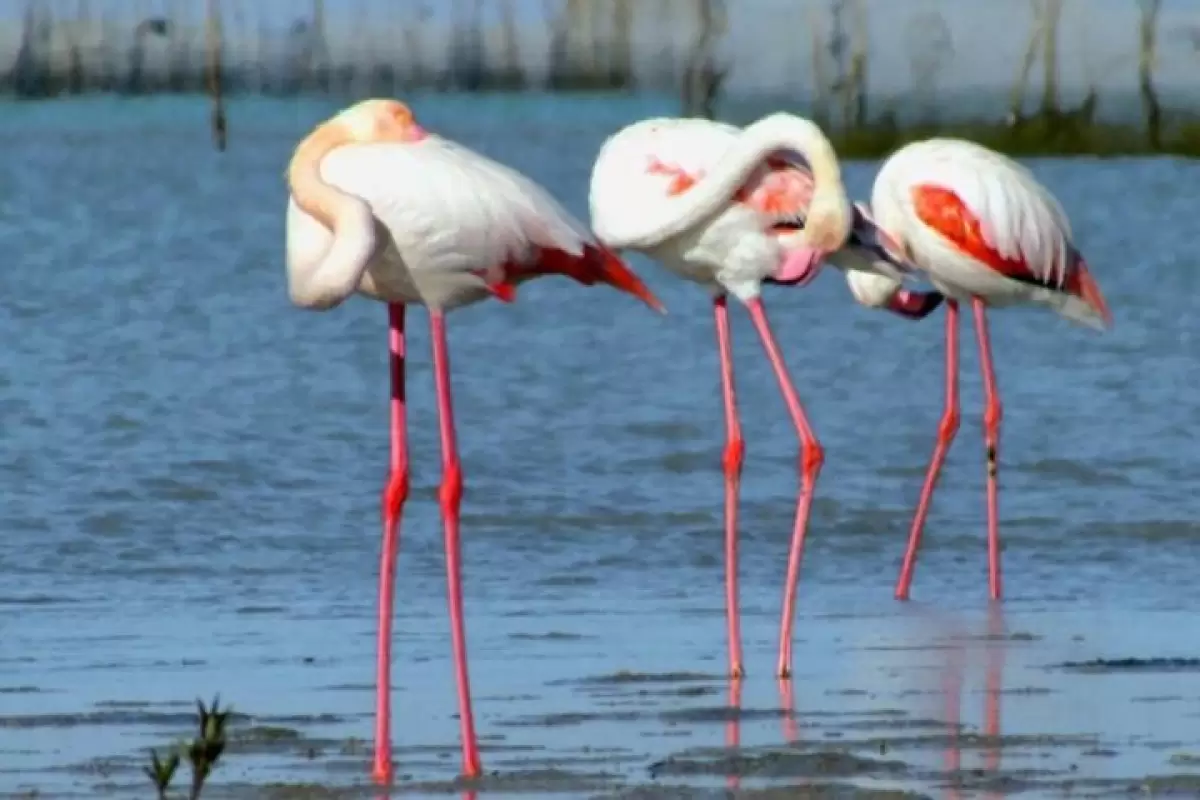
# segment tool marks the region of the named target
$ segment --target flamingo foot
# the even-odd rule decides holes
[[[381,754],[377,749],[371,775],[374,783],[381,786],[386,786],[392,784],[393,774],[393,768],[390,757],[390,747],[387,752]]]

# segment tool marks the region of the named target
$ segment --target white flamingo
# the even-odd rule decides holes
[[[657,300],[627,267],[531,180],[462,146],[422,130],[405,104],[390,100],[367,100],[350,107],[314,129],[297,147],[287,173],[291,194],[287,218],[287,267],[290,298],[301,307],[325,310],[358,293],[388,303],[390,326],[391,412],[391,470],[382,498],[384,527],[379,591],[376,736],[373,775],[382,782],[391,780],[390,719],[390,653],[394,575],[401,513],[409,491],[405,403],[405,306],[426,305],[430,315],[443,470],[439,496],[443,519],[453,653],[459,704],[464,774],[477,777],[481,769],[470,698],[460,580],[459,512],[463,483],[453,419],[444,312],[492,296],[511,301],[517,283],[541,275],[563,274],[585,284],[607,283],[661,309]]]
[[[776,376],[802,445],[801,486],[791,544],[780,632],[778,675],[790,677],[795,592],[815,482],[823,462],[823,450],[804,412],[770,328],[760,295],[762,283],[799,285],[813,279],[824,257],[847,271],[878,271],[899,282],[907,269],[863,209],[853,208],[846,195],[834,149],[818,127],[806,119],[775,113],[744,129],[705,120],[660,118],[636,122],[613,135],[603,145],[593,169],[590,196],[592,224],[601,241],[610,247],[644,252],[680,276],[705,286],[712,293],[723,388],[727,439],[724,453],[726,596],[730,675],[744,675],[737,603],[737,500],[744,449],[736,407],[726,298],[729,293],[746,305]],[[921,309],[898,292],[894,310],[911,315]]]
[[[998,445],[1001,410],[989,340],[986,309],[1023,304],[1046,305],[1073,322],[1103,330],[1113,322],[1102,293],[1073,241],[1067,216],[1055,198],[1024,167],[992,150],[968,141],[938,138],[906,145],[884,162],[873,186],[871,210],[879,227],[946,298],[946,350],[945,406],[894,594],[903,601],[909,596],[916,555],[936,482],[960,421],[958,389],[958,303],[971,302],[985,393],[984,434],[986,447],[989,584],[990,598],[998,601],[1002,595],[998,530]],[[846,276],[858,302],[875,307],[894,307],[900,283],[890,276],[858,273]]]

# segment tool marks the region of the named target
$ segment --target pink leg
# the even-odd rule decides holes
[[[747,303],[750,314],[779,383],[789,414],[798,433],[802,447],[800,486],[798,503],[788,561],[784,600],[780,631],[780,644],[777,677],[788,678],[792,673],[792,633],[794,621],[795,596],[815,484],[824,460],[823,450],[808,421],[769,325],[764,306],[760,298],[755,298]]]
[[[463,755],[463,775],[476,778],[482,772],[474,724],[466,657],[465,629],[462,610],[460,526],[460,512],[463,489],[463,477],[457,449],[451,394],[450,369],[444,312],[431,310],[431,325],[437,401],[439,409],[440,434],[443,459],[443,479],[438,493],[443,517],[449,605],[455,676],[459,700],[460,727]]]
[[[726,431],[726,443],[723,459],[725,486],[725,542],[727,622],[730,676],[737,679],[744,675],[740,630],[740,618],[738,594],[738,499],[744,452],[744,446],[736,404],[727,298],[723,295],[714,301],[714,312],[720,360]]]
[[[900,600],[908,600],[917,553],[930,507],[933,493],[950,446],[959,428],[960,414],[958,383],[958,358],[959,354],[958,333],[958,303],[947,299],[945,326],[946,343],[945,366],[945,391],[944,410],[940,422],[935,446],[910,530],[909,539],[900,574],[895,590],[895,597]]]
[[[1002,594],[998,526],[998,441],[1002,410],[998,392],[986,318],[986,305],[978,298],[973,298],[972,302],[977,340],[980,354],[985,399],[984,432],[987,451],[987,497],[989,588],[991,600],[999,600]]]
[[[406,420],[405,363],[405,306],[391,303],[388,307],[391,386],[391,453],[390,474],[382,496],[383,537],[379,579],[376,734],[373,776],[376,781],[386,783],[391,782],[392,772],[390,738],[390,683],[391,647],[396,559],[399,545],[399,529],[403,506],[408,496],[409,484]]]

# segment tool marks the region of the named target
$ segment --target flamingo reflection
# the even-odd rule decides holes
[[[790,678],[778,679],[778,685],[784,741],[789,745],[795,744],[799,739],[799,728],[795,711],[796,707],[794,683]]]
[[[741,741],[742,679],[734,678],[729,681],[728,702],[729,710],[726,726],[726,748],[731,754],[740,749]],[[740,787],[740,775],[732,768],[727,776],[727,786],[730,791],[737,791]]]
[[[1001,710],[1000,697],[1003,690],[1003,678],[1008,642],[1003,610],[999,604],[993,604],[989,609],[985,636],[976,640],[984,647],[985,661],[984,714],[982,727],[983,751],[983,772],[992,777],[998,772],[1001,762]],[[952,636],[953,646],[949,649],[943,676],[943,690],[946,702],[946,720],[949,736],[944,762],[949,783],[946,792],[947,800],[961,800],[962,744],[960,740],[961,730],[961,699],[968,653],[969,638],[960,634]],[[1001,793],[994,789],[984,793],[985,798],[999,798]]]
[[[743,679],[735,678],[728,681],[728,710],[725,734],[725,745],[728,752],[734,755],[741,747],[741,727]],[[799,739],[798,724],[796,720],[794,682],[790,679],[777,679],[779,698],[779,714],[783,730],[784,742],[789,745],[796,743]],[[740,787],[740,775],[732,768],[726,778],[727,786],[730,791],[737,791]]]

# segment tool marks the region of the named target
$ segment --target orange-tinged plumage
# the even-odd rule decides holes
[[[1060,269],[1035,269],[1022,257],[1005,257],[989,243],[980,220],[954,191],[940,186],[916,185],[911,191],[914,210],[919,220],[963,253],[1008,278],[1025,283],[1059,289],[1080,298],[1097,309],[1106,322],[1111,324],[1111,314],[1099,288],[1082,258],[1074,256]],[[1062,287],[1053,285],[1053,275],[1063,274]]]
[[[732,199],[765,214],[779,217],[788,216],[797,217],[802,216],[812,202],[813,184],[811,175],[799,167],[783,159],[767,159],[761,172],[737,190]],[[677,196],[689,190],[705,177],[702,169],[690,172],[679,166],[670,164],[653,157],[646,168],[646,173],[672,178],[666,186],[666,195]]]
[[[939,186],[917,185],[911,191],[915,213],[921,222],[938,233],[962,252],[1006,276],[1018,280],[1040,283],[1023,258],[1006,258],[992,247],[983,234],[980,221],[954,191]]]

